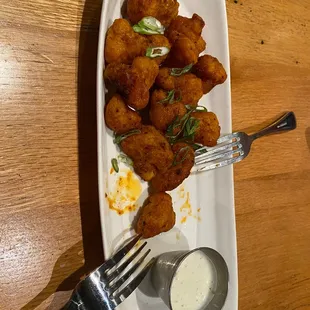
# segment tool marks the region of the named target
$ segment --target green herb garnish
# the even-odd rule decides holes
[[[117,159],[115,158],[114,158],[111,160],[112,166],[116,173],[117,172],[118,173],[119,172],[119,168]]]
[[[150,16],[146,17],[145,17],[136,24],[133,26],[133,30],[138,33],[146,35],[163,34],[164,34],[165,29],[161,22],[155,18]]]
[[[203,147],[203,145],[195,143],[194,143],[192,145],[191,143],[191,147],[195,150],[193,151],[197,151]]]
[[[142,132],[139,130],[135,129],[133,130],[132,130],[124,134],[120,135],[115,135],[115,137],[113,141],[114,143],[119,145],[122,141],[130,136],[137,134],[139,134]]]
[[[206,112],[208,111],[206,107],[202,106],[196,106],[196,107],[189,105],[185,105],[186,109],[192,112]]]
[[[118,160],[123,163],[129,166],[133,166],[133,161],[126,155],[122,153],[118,155]]]
[[[148,47],[146,51],[146,56],[150,58],[154,58],[163,56],[169,53],[170,49],[166,47]]]
[[[187,146],[185,147],[184,147],[179,150],[178,151],[175,155],[174,158],[172,165],[173,166],[179,165],[180,164],[184,162],[185,161],[190,150],[190,148],[191,147]],[[178,157],[181,153],[183,151],[186,153],[182,156],[181,160],[178,161]]]
[[[190,64],[188,65],[183,68],[172,68],[170,72],[170,75],[173,76],[180,76],[188,72],[192,69],[193,65],[194,64]]]
[[[179,98],[175,98],[176,91],[174,89],[169,91],[168,92],[167,97],[157,102],[160,103],[166,103],[173,104],[173,103],[181,101],[182,99],[181,93],[179,93]]]
[[[166,136],[170,144],[174,144],[178,142],[184,142],[192,144],[194,140],[195,134],[199,126],[199,120],[190,115],[194,112],[198,112],[207,111],[207,109],[201,106],[193,107],[189,105],[185,105],[188,111],[182,118],[176,117],[174,121],[169,125],[166,132]]]

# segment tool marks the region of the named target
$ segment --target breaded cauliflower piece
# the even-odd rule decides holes
[[[201,35],[203,29],[205,25],[205,23],[201,17],[197,14],[193,14],[191,18],[184,17],[182,16],[178,16],[171,22],[170,26],[166,30],[165,34],[171,43],[174,43],[179,37],[184,36],[188,38],[195,43],[198,52],[200,53],[205,50],[206,44]]]
[[[194,164],[194,160],[195,156],[194,151],[190,146],[185,143],[178,143],[173,145],[172,149],[175,155],[174,159],[173,164],[166,172],[159,173],[151,180],[151,184],[152,188],[155,192],[170,191],[178,187],[190,174],[192,168]]]
[[[219,122],[216,115],[212,112],[194,112],[190,115],[201,122],[199,122],[199,124],[198,128],[195,133],[194,140],[197,143],[199,143],[205,146],[207,146],[211,147],[216,145],[217,141],[220,136],[220,129]]]
[[[135,33],[128,21],[124,19],[116,19],[112,25],[107,32],[105,47],[105,59],[107,63],[115,63],[132,64],[135,57],[141,56],[145,56],[148,47],[166,47],[170,49],[171,45],[168,39],[163,35],[152,35],[146,36]],[[154,58],[159,65],[166,59],[167,55],[155,58]]]
[[[131,64],[135,57],[145,55],[146,48],[148,44],[148,40],[143,36],[133,31],[132,27],[127,20],[123,19],[116,19],[107,32],[105,46],[105,59],[107,63],[114,63],[114,62],[127,64]]]
[[[150,195],[144,207],[143,206],[135,227],[137,234],[141,234],[143,238],[150,238],[155,236],[163,232],[167,232],[174,227],[175,223],[176,216],[173,210],[172,202],[172,198],[166,193],[156,193],[151,195]]]
[[[165,63],[165,65],[171,68],[182,68],[190,64],[195,64],[198,60],[199,54],[197,51],[195,43],[188,38],[184,36],[180,36],[173,44],[172,47]]]
[[[167,128],[173,121],[177,116],[181,117],[185,115],[187,110],[182,100],[181,101],[170,103],[167,101],[163,102],[168,95],[168,92],[160,89],[154,90],[151,96],[150,119],[155,128],[163,132],[165,132]],[[174,95],[178,97],[178,94]]]
[[[137,110],[143,109],[147,106],[149,99],[149,90],[154,83],[155,79],[158,74],[159,70],[158,64],[153,60],[147,57],[136,57],[131,66],[129,65],[117,63],[112,63],[107,66],[104,75],[105,79],[116,85],[117,88],[122,95],[123,95],[126,102],[129,106]]]
[[[136,112],[132,110],[127,106],[122,98],[119,94],[115,94],[111,99],[106,106],[105,113],[105,119],[107,126],[117,134],[122,134],[134,129],[141,127],[141,119],[140,115]]]
[[[221,84],[225,82],[227,78],[227,75],[225,70],[223,66],[218,60],[218,59],[210,55],[204,55],[200,57],[199,56],[198,62],[194,65],[193,69],[193,73],[203,81],[203,86],[204,94],[208,93],[210,91],[217,85]]]
[[[146,181],[150,181],[158,172],[162,172],[167,170],[171,166],[173,158],[173,153],[169,144],[164,136],[157,130],[152,126],[142,126],[140,133],[132,135],[124,139],[121,143],[121,147],[124,153],[132,159],[134,168],[136,172],[140,177]]]
[[[206,43],[201,35],[203,28],[205,24],[202,18],[198,14],[193,14],[192,18],[182,17],[184,16],[178,16],[173,20],[168,28],[165,33],[172,45],[171,51],[167,60],[167,65],[170,67],[183,67],[187,65],[196,63],[198,59],[200,53],[206,49]]]
[[[189,105],[196,106],[203,95],[202,81],[193,74],[189,73],[184,74],[180,76],[174,76],[170,75],[171,69],[164,67],[159,69],[159,73],[157,77],[155,82],[157,86],[165,90],[174,90],[180,93],[182,100],[183,104]]]
[[[138,23],[142,18],[149,16],[156,17],[154,18],[158,19],[166,28],[171,22],[178,14],[179,3],[175,0],[128,0],[127,5],[127,14],[130,21],[134,24]]]

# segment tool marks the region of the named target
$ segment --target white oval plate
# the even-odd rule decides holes
[[[220,252],[227,262],[229,270],[229,294],[223,309],[230,310],[237,309],[238,297],[236,234],[235,221],[233,180],[233,168],[231,166],[220,169],[191,176],[177,189],[171,192],[177,217],[175,228],[168,232],[148,240],[148,245],[152,250],[151,254],[154,256],[166,251],[186,249],[191,249],[204,246],[213,248]],[[97,79],[97,100],[98,156],[100,209],[105,256],[109,257],[120,240],[125,238],[126,233],[130,235],[129,228],[136,213],[126,213],[121,216],[109,208],[105,195],[112,189],[115,182],[116,174],[110,174],[111,164],[111,159],[117,156],[117,152],[113,139],[111,131],[106,128],[104,120],[105,88],[103,79],[104,63],[104,47],[106,31],[116,18],[120,18],[123,0],[104,0],[102,10],[98,54]],[[180,0],[180,15],[191,17],[193,13],[197,13],[206,21],[206,26],[203,31],[203,35],[207,43],[207,53],[216,57],[223,63],[228,75],[227,81],[203,97],[199,103],[217,114],[223,133],[231,133],[231,106],[228,34],[225,0]],[[139,289],[120,305],[119,309],[139,310],[163,310],[168,308],[154,294],[150,286],[143,289]],[[143,183],[143,192],[138,201],[139,206],[147,196],[147,184]],[[191,209],[183,207],[188,194]]]

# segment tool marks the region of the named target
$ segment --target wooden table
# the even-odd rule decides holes
[[[0,220],[0,309],[59,309],[80,277],[103,261],[99,221],[96,152],[95,85],[96,53],[101,0],[28,0],[0,0]],[[238,241],[240,309],[285,310],[310,309],[310,69],[310,4],[308,0],[295,1],[253,0],[227,1],[230,34],[233,112],[234,130],[253,128],[285,111],[294,110],[298,119],[298,129],[288,134],[267,138],[256,143],[249,158],[235,167],[235,186]]]

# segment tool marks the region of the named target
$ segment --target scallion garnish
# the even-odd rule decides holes
[[[199,120],[190,115],[194,112],[198,112],[207,111],[207,109],[201,106],[193,107],[189,105],[185,105],[188,111],[182,118],[176,117],[174,121],[169,125],[166,132],[166,136],[170,144],[174,144],[178,142],[185,142],[191,144],[195,141],[194,140],[195,134],[199,126]]]
[[[122,153],[118,155],[118,160],[129,166],[133,166],[133,161],[126,155]]]
[[[150,58],[154,58],[163,56],[169,53],[170,49],[166,47],[148,47],[146,51],[146,56]]]
[[[143,18],[143,19],[133,26],[133,30],[138,33],[146,35],[163,34],[164,34],[165,29],[161,22],[155,18],[150,16],[146,17]]]
[[[179,97],[177,99],[175,95],[176,95],[176,92],[173,88],[173,90],[168,91],[167,97],[157,102],[160,103],[164,103],[173,104],[173,103],[181,101],[182,99],[181,93],[179,93]]]
[[[173,76],[180,76],[188,72],[192,69],[193,64],[190,64],[188,65],[183,68],[172,68],[170,72],[170,75]]]
[[[118,173],[119,172],[119,168],[117,159],[115,158],[114,158],[111,160],[112,166],[116,173],[117,172]]]
[[[116,144],[120,144],[123,140],[132,135],[138,134],[142,133],[140,132],[142,131],[135,129],[133,130],[132,130],[124,134],[120,135],[115,135],[115,137],[113,141]]]
[[[184,147],[179,150],[178,151],[175,155],[174,158],[172,165],[173,166],[179,165],[180,164],[184,162],[185,161],[190,150],[190,148],[191,147],[187,146],[185,147]],[[178,160],[178,156],[182,154],[180,153],[184,151],[186,153],[182,156],[181,160]]]
[[[192,112],[206,112],[208,111],[206,107],[202,106],[198,106],[194,107],[190,105],[185,105],[186,109]]]

